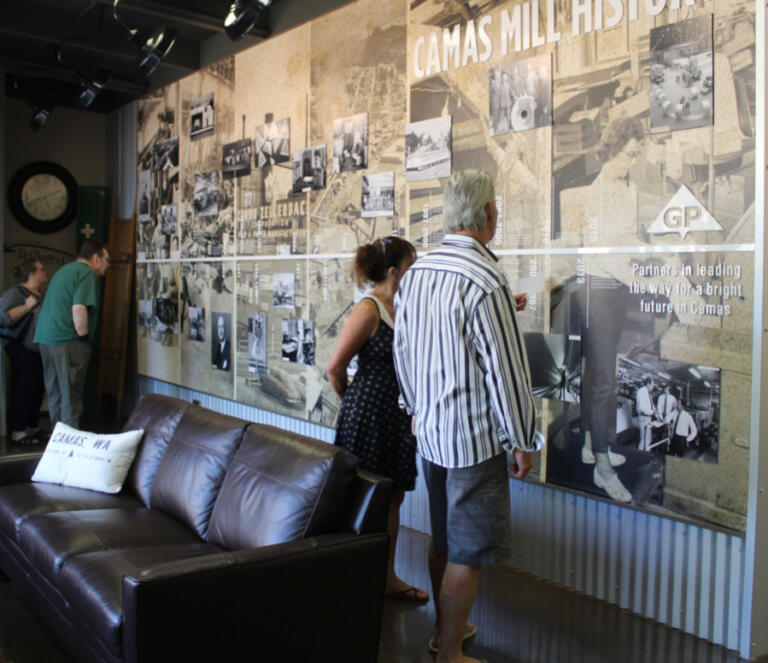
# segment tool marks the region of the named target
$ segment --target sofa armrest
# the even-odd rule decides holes
[[[386,531],[388,511],[394,484],[391,479],[379,476],[359,469],[350,487],[349,495],[342,524],[342,529],[359,535]]]
[[[331,534],[262,548],[227,552],[161,564],[123,578],[123,628],[125,663],[164,663],[168,661],[323,660],[364,662],[377,660],[388,547],[387,534],[356,536],[349,534]]]
[[[42,451],[27,453],[0,456],[0,486],[28,482],[33,474],[42,455]]]

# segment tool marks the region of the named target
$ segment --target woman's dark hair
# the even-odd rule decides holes
[[[19,283],[24,283],[28,279],[30,274],[36,271],[39,260],[31,258],[25,260],[17,266],[13,268],[12,273]]]
[[[393,267],[398,268],[405,258],[415,260],[417,256],[415,247],[409,241],[393,236],[376,239],[373,243],[360,246],[357,250],[353,265],[353,271],[359,285],[367,281],[377,283],[386,279],[388,268]]]

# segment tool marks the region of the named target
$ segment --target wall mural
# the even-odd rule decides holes
[[[528,306],[520,315],[537,400],[538,426],[548,437],[547,451],[537,457],[533,479],[736,530],[744,530],[748,476],[754,241],[755,4],[740,0],[585,3],[579,0],[388,3],[359,0],[149,94],[139,104],[138,338],[140,374],[332,427],[340,405],[326,377],[327,361],[356,296],[350,267],[355,247],[387,234],[405,235],[423,253],[439,245],[443,235],[442,178],[466,167],[482,168],[495,176],[499,225],[491,243],[515,291],[528,293]],[[629,499],[610,494],[596,475],[594,452],[607,449]]]

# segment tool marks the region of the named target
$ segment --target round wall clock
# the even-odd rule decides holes
[[[51,162],[40,161],[28,164],[17,171],[11,180],[8,191],[9,207],[16,218],[24,227],[35,232],[46,233],[55,232],[64,228],[72,222],[76,213],[76,183],[72,175],[63,167]]]

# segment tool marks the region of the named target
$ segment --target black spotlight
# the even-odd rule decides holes
[[[231,4],[229,13],[225,19],[224,24],[225,29],[230,39],[235,40],[240,38],[251,30],[265,9],[271,4],[271,0],[237,0]]]
[[[12,83],[14,89],[24,100],[33,111],[30,120],[30,126],[33,131],[39,130],[48,120],[55,106],[55,96],[48,92],[44,97],[38,92],[30,92],[24,89],[18,79],[14,79]],[[41,97],[45,100],[40,101]]]
[[[149,38],[139,37],[137,43],[140,43],[143,52],[138,59],[138,67],[140,75],[144,78],[148,78],[152,74],[163,59],[167,56],[174,44],[177,33],[174,29],[163,26],[157,29]]]
[[[90,107],[96,97],[103,89],[109,75],[108,71],[104,69],[100,69],[92,76],[87,76],[83,74],[77,74],[77,80],[80,86],[80,92],[75,101],[76,106],[81,110],[85,110]]]
[[[49,118],[53,109],[53,103],[50,102],[46,102],[42,104],[32,103],[33,112],[30,121],[31,129],[35,132],[45,125]]]
[[[113,7],[113,15],[115,19],[130,35],[130,39],[140,47],[142,51],[137,60],[139,74],[143,78],[148,78],[170,51],[175,42],[177,30],[164,26],[156,29],[152,35],[148,37],[140,31],[125,24],[118,15],[117,10],[119,0],[114,0]]]

